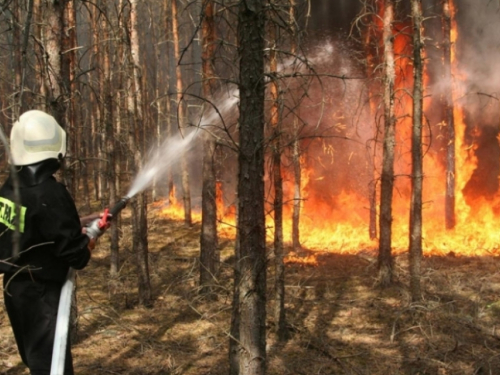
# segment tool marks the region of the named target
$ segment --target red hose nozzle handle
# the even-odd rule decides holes
[[[106,208],[103,213],[103,214],[98,223],[99,230],[100,229],[106,229],[111,219],[111,217],[109,214],[109,210],[110,209]]]

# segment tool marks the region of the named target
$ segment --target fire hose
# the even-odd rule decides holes
[[[69,325],[71,306],[75,280],[76,271],[70,267],[62,288],[59,302],[52,358],[50,375],[64,375],[64,370],[65,360],[68,337]],[[108,226],[110,221],[121,211],[126,207],[130,197],[123,197],[110,209],[105,209],[102,217],[91,222],[86,228],[86,234],[92,239],[96,239],[102,235]]]

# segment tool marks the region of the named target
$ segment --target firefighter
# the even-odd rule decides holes
[[[16,169],[20,187],[21,208],[15,206],[13,180],[11,174],[0,189],[0,273],[3,273],[4,302],[11,324],[20,355],[32,375],[49,375],[50,370],[58,306],[61,288],[70,267],[78,270],[84,268],[89,261],[97,236],[90,238],[82,228],[74,201],[64,185],[57,182],[53,175],[60,167],[61,159],[66,155],[66,133],[53,117],[41,111],[31,110],[21,115],[19,119],[13,126],[10,137],[11,154],[9,161]],[[66,345],[65,375],[73,375],[73,368],[70,344]],[[20,233],[19,256],[13,257],[13,234],[17,227]]]

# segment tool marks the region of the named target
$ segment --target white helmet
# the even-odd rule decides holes
[[[10,136],[11,158],[10,163],[14,165],[20,166],[33,164],[48,159],[64,157],[66,153],[66,133],[52,116],[44,112],[37,110],[32,110],[24,113],[20,116],[19,120],[14,123]]]

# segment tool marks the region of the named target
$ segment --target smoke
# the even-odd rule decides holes
[[[460,62],[460,66],[466,73],[469,91],[473,94],[476,92],[482,92],[497,96],[500,83],[500,26],[498,20],[500,13],[500,6],[498,1],[456,0],[456,15],[459,31],[457,42],[458,56]]]
[[[466,124],[466,133],[465,142],[475,146],[474,155],[477,159],[477,166],[464,190],[470,200],[481,196],[492,197],[498,193],[499,185],[498,181],[500,170],[500,148],[498,142],[500,111],[500,25],[497,20],[500,15],[500,5],[498,1],[456,0],[456,20],[458,27],[458,32],[456,49],[459,70],[463,72],[464,96],[457,104],[463,106]],[[455,77],[455,82],[459,81],[461,77]]]
[[[454,19],[457,25],[457,38],[456,45],[452,46],[456,52],[457,65],[459,73],[452,78],[455,91],[463,93],[456,104],[465,108],[471,115],[486,118],[498,115],[498,107],[500,80],[500,27],[498,21],[500,13],[500,3],[496,1],[482,0],[454,0],[455,8]],[[448,84],[441,80],[442,39],[441,16],[442,8],[439,4],[428,15],[435,20],[427,21],[425,33],[430,41],[426,46],[428,57],[427,63],[435,75],[432,84],[432,95],[444,95]]]

